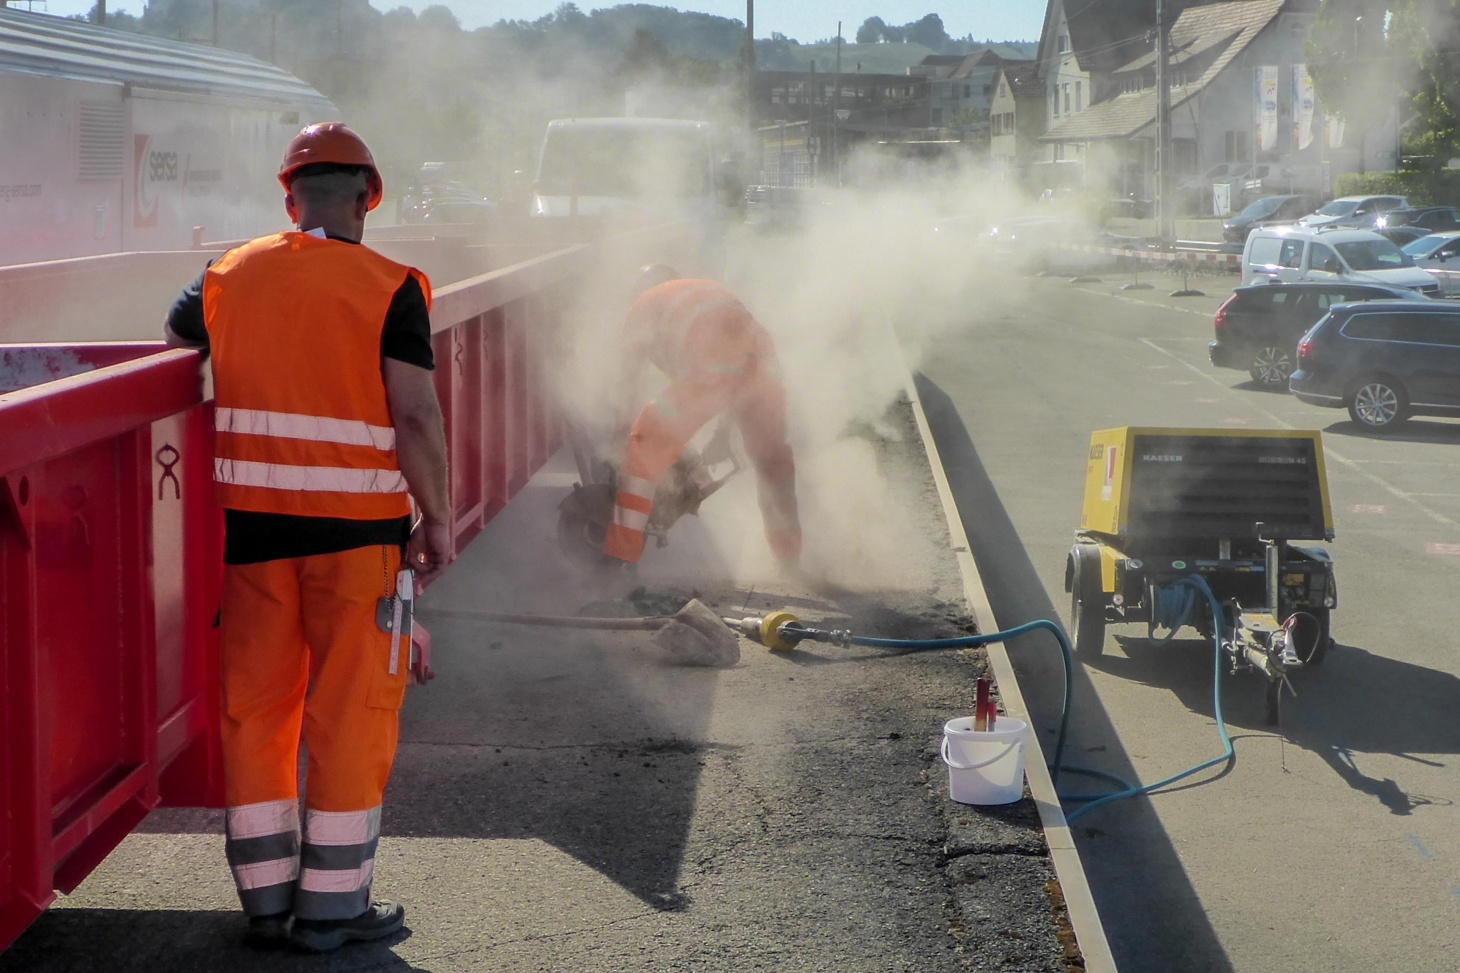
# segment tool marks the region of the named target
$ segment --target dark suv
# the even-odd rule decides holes
[[[1238,213],[1228,218],[1223,225],[1223,240],[1232,244],[1244,244],[1251,231],[1261,226],[1291,223],[1317,209],[1322,201],[1318,197],[1310,195],[1277,195],[1257,199]]]
[[[1382,431],[1412,415],[1460,416],[1460,308],[1446,302],[1424,300],[1362,303],[1336,306],[1304,335],[1297,347],[1297,369],[1290,378],[1290,390],[1304,402],[1331,407],[1347,407],[1354,422],[1365,430]]]
[[[1294,368],[1294,348],[1299,338],[1333,305],[1355,301],[1423,299],[1413,291],[1374,284],[1310,282],[1256,284],[1237,288],[1232,295],[1217,311],[1214,318],[1215,340],[1209,344],[1210,361],[1216,366],[1248,371],[1254,382],[1271,389],[1285,389]]]

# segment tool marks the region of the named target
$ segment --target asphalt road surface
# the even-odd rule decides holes
[[[1211,313],[1232,286],[1225,278],[1194,280],[1210,297],[1170,298],[1179,281],[1154,277],[1155,291],[1121,291],[1129,276],[1094,283],[993,276],[974,285],[961,324],[931,344],[922,360],[924,403],[964,423],[939,444],[1000,627],[1043,616],[1070,620],[1063,565],[1078,524],[1090,431],[1122,425],[1322,429],[1337,537],[1332,545],[1340,595],[1332,626],[1337,645],[1321,667],[1298,673],[1278,727],[1265,726],[1259,676],[1226,676],[1220,686],[1236,758],[1154,795],[1106,805],[1075,821],[1077,840],[1118,964],[1125,973],[1455,970],[1460,962],[1460,838],[1455,801],[1460,800],[1460,664],[1456,634],[1460,620],[1460,489],[1455,476],[1460,422],[1416,419],[1383,438],[1359,434],[1343,411],[1307,406],[1287,394],[1259,391],[1243,373],[1210,366]],[[1111,625],[1102,661],[1080,666],[1068,762],[1151,783],[1222,752],[1214,720],[1212,646],[1191,636],[1160,649],[1148,646],[1143,625]],[[1022,686],[1048,747],[1058,715],[1059,666],[1046,643],[1011,647]],[[1070,774],[1061,787],[1088,792],[1098,787]]]

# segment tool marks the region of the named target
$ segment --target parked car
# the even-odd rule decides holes
[[[1440,295],[1448,297],[1460,293],[1460,231],[1428,234],[1412,241],[1401,248],[1417,265],[1436,278],[1440,285]]]
[[[1298,221],[1299,225],[1310,227],[1333,227],[1372,228],[1378,217],[1394,209],[1411,208],[1405,196],[1351,196],[1334,199]]]
[[[1432,276],[1416,267],[1412,259],[1390,241],[1372,231],[1352,229],[1316,229],[1297,226],[1259,228],[1250,234],[1244,249],[1241,268],[1243,285],[1267,280],[1292,281],[1307,280],[1376,283],[1413,289],[1432,296],[1439,296],[1439,284]]]
[[[1320,198],[1309,195],[1276,195],[1259,198],[1225,221],[1223,225],[1223,239],[1230,243],[1243,244],[1251,230],[1264,226],[1290,224],[1315,210],[1321,203]]]
[[[1295,346],[1304,333],[1334,305],[1349,302],[1380,300],[1425,299],[1416,292],[1377,284],[1313,282],[1255,284],[1239,287],[1216,311],[1213,322],[1215,337],[1208,347],[1213,366],[1248,371],[1253,381],[1266,388],[1285,390],[1294,367]]]
[[[746,224],[762,230],[798,228],[803,222],[809,208],[810,190],[805,188],[761,185],[746,186],[744,193],[744,219]]]
[[[1445,302],[1427,301],[1381,301],[1334,306],[1297,344],[1297,367],[1290,379],[1290,390],[1302,401],[1326,407],[1346,407],[1353,421],[1363,429],[1382,432],[1413,415],[1460,416],[1460,307]]]
[[[1393,210],[1376,218],[1374,230],[1402,247],[1413,240],[1432,233],[1460,230],[1460,208],[1443,206],[1414,209]]]

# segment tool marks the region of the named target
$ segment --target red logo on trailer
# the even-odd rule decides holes
[[[1113,481],[1117,466],[1117,456],[1119,452],[1119,447],[1112,445],[1106,451],[1106,463],[1101,497],[1103,501],[1108,501],[1112,498],[1113,488]]]
[[[157,194],[153,185],[149,179],[147,164],[150,135],[134,135],[134,189],[133,222],[134,228],[153,228],[157,226]]]

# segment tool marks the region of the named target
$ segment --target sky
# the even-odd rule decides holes
[[[857,28],[870,16],[879,16],[888,24],[899,25],[918,20],[930,12],[939,14],[950,36],[1000,40],[1038,40],[1046,0],[877,0],[763,0],[755,6],[755,35],[765,39],[775,32],[805,43],[835,36],[839,20],[846,39],[853,39]],[[562,0],[444,0],[465,29],[473,29],[505,19],[534,20],[553,11]],[[743,21],[746,13],[745,0],[692,0],[684,4],[662,4],[683,10],[702,12]],[[61,16],[88,13],[95,0],[35,0],[34,9]],[[405,5],[419,11],[442,0],[369,0],[376,9],[385,10]],[[146,0],[108,0],[108,10],[140,14]],[[617,3],[577,0],[581,9],[588,11]]]

